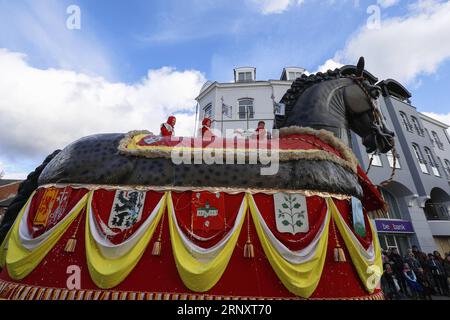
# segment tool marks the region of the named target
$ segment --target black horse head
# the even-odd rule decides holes
[[[281,101],[286,105],[286,116],[276,116],[275,128],[294,126],[310,127],[316,129],[324,129],[332,132],[349,145],[349,128],[362,137],[363,143],[369,153],[377,151],[385,153],[391,150],[393,146],[394,133],[387,129],[377,105],[377,101],[381,93],[381,89],[375,85],[377,79],[364,70],[365,62],[361,57],[356,67],[351,66],[324,73],[319,73],[308,76],[304,75],[300,78],[296,79]]]

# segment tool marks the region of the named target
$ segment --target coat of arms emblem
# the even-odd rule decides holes
[[[307,208],[306,200],[305,196],[298,194],[293,194],[277,193],[273,195],[274,199],[276,227],[278,231],[284,233],[290,233],[294,235],[298,233],[307,233],[309,230],[309,226]]]
[[[35,216],[32,224],[36,227],[41,227],[46,228],[47,226],[56,224],[61,218],[64,213],[68,203],[70,192],[65,189],[48,188],[44,193],[41,199]]]
[[[200,192],[195,192],[192,197],[192,205],[191,209],[193,214],[192,217],[192,227],[193,231],[197,231],[206,232],[223,230],[225,226],[225,206],[223,194],[218,193]]]
[[[112,229],[116,228],[122,231],[130,228],[141,220],[145,199],[146,194],[144,192],[136,191],[116,191],[108,223],[108,227]]]
[[[364,219],[363,208],[362,204],[360,200],[354,197],[352,197],[351,202],[352,208],[352,212],[353,226],[355,233],[362,237],[366,237],[366,228]]]

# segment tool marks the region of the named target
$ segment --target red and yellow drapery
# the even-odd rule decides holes
[[[60,266],[75,263],[86,266],[83,281],[86,285],[83,296],[90,291],[89,297],[98,298],[98,292],[144,292],[154,294],[166,291],[172,297],[189,296],[202,297],[256,297],[321,298],[331,275],[330,268],[340,268],[358,278],[351,283],[354,288],[343,288],[335,298],[371,297],[376,291],[377,272],[381,271],[381,258],[378,240],[369,221],[367,239],[359,239],[352,230],[348,218],[347,197],[343,196],[304,192],[311,206],[310,215],[311,228],[308,234],[290,236],[279,233],[274,225],[272,195],[237,191],[226,194],[228,226],[216,239],[206,244],[190,236],[184,207],[188,206],[189,195],[183,201],[183,193],[190,192],[185,190],[178,191],[155,189],[143,191],[151,193],[144,218],[127,236],[112,241],[104,236],[98,227],[105,208],[96,205],[96,197],[104,193],[105,188],[85,186],[77,193],[61,220],[35,239],[26,234],[27,220],[35,207],[39,190],[33,194],[22,210],[8,237],[2,245],[0,259],[5,269],[0,278],[5,285],[0,288],[0,292],[9,298],[29,296],[32,292],[10,293],[21,286],[29,288],[55,288],[50,297],[60,297],[65,287],[65,270],[57,270],[56,257],[60,258]],[[336,225],[338,234],[350,258],[347,263],[330,265],[330,250],[334,240],[330,232],[332,220]],[[74,255],[62,253],[64,244],[76,230],[79,243]],[[151,246],[155,241],[160,229],[163,234],[163,252],[161,257],[150,257]],[[242,257],[243,245],[248,238],[249,233],[255,246],[255,259],[246,259]],[[52,272],[55,276],[54,282],[40,283],[35,273]],[[178,273],[177,279],[169,279],[169,274]],[[273,282],[275,289],[264,288]],[[77,218],[83,219],[84,223],[76,224]],[[15,289],[10,287],[15,283],[19,286]],[[239,283],[243,287],[239,295]],[[250,288],[249,282],[255,283]]]

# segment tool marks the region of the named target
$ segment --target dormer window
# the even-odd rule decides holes
[[[253,79],[252,73],[250,72],[239,72],[238,75],[238,81],[241,82],[248,81],[252,81]]]
[[[300,77],[301,77],[302,73],[300,72],[289,72],[288,75],[288,80],[294,80]]]
[[[256,77],[256,69],[252,67],[240,67],[242,68],[237,68],[234,70],[235,74],[235,82],[248,82],[255,81]]]
[[[284,68],[281,76],[280,80],[289,81],[294,81],[305,73],[305,69],[297,67],[286,67],[288,68]]]

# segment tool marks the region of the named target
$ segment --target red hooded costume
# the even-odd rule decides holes
[[[201,130],[202,134],[202,138],[210,139],[211,138],[215,136],[211,130],[211,120],[208,118],[204,118],[202,122],[202,128]]]
[[[170,116],[167,121],[161,125],[161,136],[165,137],[166,136],[173,136],[174,134],[174,127],[176,122],[176,118],[174,116]]]

